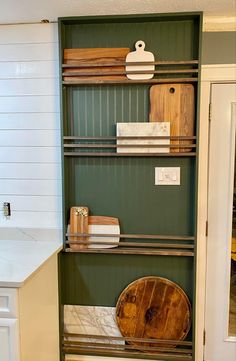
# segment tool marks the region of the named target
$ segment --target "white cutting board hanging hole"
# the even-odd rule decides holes
[[[153,53],[149,52],[150,51],[145,51],[145,42],[141,40],[140,40],[135,43],[135,48],[136,50],[131,52],[127,54],[126,59],[126,63],[133,62],[131,63],[140,62],[154,62],[155,60]],[[133,71],[154,71],[155,69],[155,65],[127,65],[126,67],[126,71],[128,72]],[[142,80],[149,79],[153,78],[154,74],[154,73],[147,74],[143,73],[145,74],[127,74],[127,77],[132,80]]]

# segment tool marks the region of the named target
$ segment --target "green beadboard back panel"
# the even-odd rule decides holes
[[[65,42],[67,48],[120,47],[130,47],[133,51],[136,40],[143,40],[146,44],[146,49],[154,53],[156,60],[160,59],[165,60],[173,59],[178,60],[198,59],[198,42],[194,42],[193,39],[197,38],[199,30],[198,25],[195,18],[185,19],[181,21],[173,18],[168,20],[163,19],[158,21],[142,18],[132,20],[124,18],[120,23],[115,20],[111,23],[105,21],[101,23],[83,23],[68,25],[65,30]]]
[[[109,158],[101,158],[67,158],[65,164],[66,211],[68,215],[69,207],[76,205],[87,205],[93,214],[117,216],[120,220],[124,232],[138,232],[184,234],[192,235],[194,231],[193,213],[195,177],[195,160],[188,158]],[[68,109],[65,134],[79,136],[101,136],[116,135],[116,122],[141,122],[148,121],[149,105],[149,94],[150,86],[144,86],[131,85],[125,86],[115,85],[113,86],[82,86],[72,87],[67,90],[67,99]],[[181,186],[163,187],[154,186],[154,171],[157,166],[181,166]]]
[[[97,305],[104,306],[115,306],[115,305],[120,294],[127,285],[133,281],[141,277],[153,275],[167,278],[180,285],[185,291],[192,303],[193,285],[192,279],[193,259],[190,257],[149,256],[109,255],[100,255],[92,254],[88,256],[84,254],[75,254],[61,253],[62,276],[63,292],[62,300],[63,304]]]
[[[68,215],[70,207],[76,205],[85,205],[89,207],[91,214],[118,217],[120,222],[122,232],[129,233],[163,234],[180,235],[193,235],[194,231],[194,214],[195,160],[187,158],[97,158],[67,158],[65,164],[68,172],[65,181],[65,186],[67,190],[66,209]],[[181,168],[181,186],[158,186],[154,185],[154,175],[155,167],[172,167],[177,166]]]
[[[109,86],[105,85],[99,86],[74,86],[67,90],[67,103],[69,109],[67,123],[71,126],[67,130],[68,134],[84,136],[101,136],[116,135],[116,122],[141,122],[148,121],[149,107],[149,92],[150,86],[140,85],[128,85],[124,86],[120,85],[115,85]]]
[[[195,158],[98,158],[65,158],[65,197],[66,223],[68,219],[69,207],[76,205],[87,205],[93,214],[117,216],[120,220],[123,231],[137,233],[135,232],[193,235],[194,231],[194,214],[195,164]],[[68,110],[64,130],[64,135],[87,136],[101,136],[116,135],[116,122],[148,122],[149,110],[149,96],[150,86],[144,85],[129,85],[123,86],[119,85],[103,86],[75,86],[67,89],[67,102]],[[181,186],[160,187],[154,186],[154,177],[155,167],[166,167],[169,166],[181,166]]]

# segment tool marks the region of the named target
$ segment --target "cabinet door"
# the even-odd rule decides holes
[[[6,319],[0,318],[0,361],[19,361],[19,355],[18,334],[18,323],[17,319]]]

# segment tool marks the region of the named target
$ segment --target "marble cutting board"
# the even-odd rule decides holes
[[[157,122],[153,123],[137,122],[131,123],[117,123],[117,136],[170,136],[170,122]],[[120,153],[169,153],[170,149],[168,146],[170,143],[170,139],[143,139],[139,140],[135,139],[128,139],[126,140],[117,140],[117,145],[147,145],[147,147],[135,147],[131,148],[127,147],[117,147],[117,152]],[[168,145],[162,148],[160,147],[148,147],[148,145],[154,145],[157,144],[163,144]]]
[[[116,307],[85,306],[75,305],[64,305],[64,332],[70,333],[74,333],[86,335],[96,335],[111,336],[122,337],[117,325],[116,320]],[[124,344],[124,341],[118,341],[106,339],[101,340],[93,339],[88,339],[84,338],[79,341],[94,342],[120,344]]]

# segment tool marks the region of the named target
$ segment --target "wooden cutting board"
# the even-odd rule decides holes
[[[117,323],[122,335],[125,337],[150,338],[155,339],[178,340],[183,340],[187,335],[190,329],[191,323],[191,306],[188,298],[185,293],[178,285],[167,279],[159,277],[151,276],[138,279],[132,283],[121,293],[116,306],[116,315]],[[156,347],[152,344],[144,343],[130,342],[138,346],[142,345]],[[174,347],[173,345],[168,347]]]
[[[195,115],[194,104],[194,88],[192,84],[161,84],[152,86],[150,90],[150,107],[149,122],[170,122],[170,136],[194,136],[194,119]],[[191,151],[191,148],[171,148],[171,152],[187,152]],[[187,145],[192,143],[192,141],[171,141],[171,144],[183,144]]]
[[[67,233],[77,233],[100,234],[109,234],[120,235],[120,229],[119,222],[118,218],[113,217],[99,216],[88,216],[88,212],[89,212],[87,207],[71,207],[70,214],[70,226]],[[89,237],[70,236],[69,239],[71,241],[80,241],[99,242],[102,244],[87,244],[89,245],[71,244],[70,246],[72,249],[77,250],[83,248],[88,248],[92,249],[99,248],[112,248],[117,247],[119,241],[119,237]],[[110,245],[101,243],[107,241],[117,243],[114,245]]]
[[[88,207],[80,206],[78,207],[71,207],[70,212],[70,226],[69,233],[88,233],[89,215],[88,217],[89,211]],[[88,238],[85,237],[73,236],[68,239],[71,241],[86,241]],[[84,245],[75,244],[71,244],[70,247],[75,250],[80,249],[84,247]]]
[[[103,79],[110,80],[124,79],[127,77],[124,75],[109,75],[111,72],[118,71],[125,71],[125,66],[116,66],[110,67],[108,66],[102,67],[98,65],[102,63],[105,64],[116,63],[120,63],[125,62],[126,55],[130,52],[130,48],[77,48],[73,49],[64,49],[64,64],[76,65],[72,68],[65,68],[63,72],[67,75],[63,77],[65,81],[72,81],[89,79],[92,80],[99,80]],[[85,64],[94,65],[93,67],[85,67],[81,68],[75,66],[77,65],[87,65]],[[97,74],[90,77],[82,74],[95,73]],[[79,75],[77,76],[69,77],[70,73],[75,73],[75,72]],[[99,73],[106,73],[107,75],[99,75]]]

